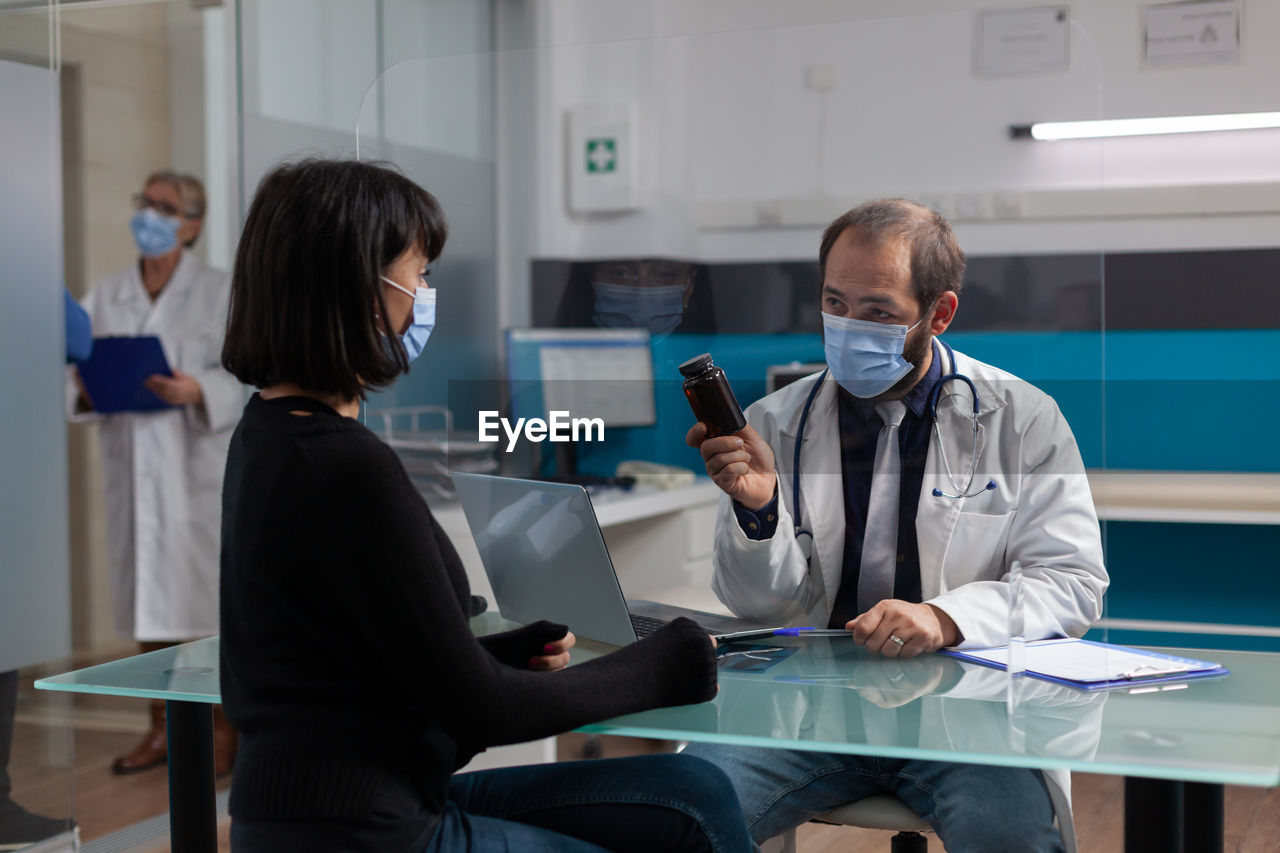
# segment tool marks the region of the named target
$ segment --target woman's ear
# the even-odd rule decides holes
[[[201,232],[203,224],[203,218],[184,218],[178,230],[177,236],[178,242],[184,246],[190,246],[195,242]]]

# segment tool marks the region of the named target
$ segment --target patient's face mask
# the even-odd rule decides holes
[[[685,285],[649,286],[628,285],[594,282],[595,300],[593,320],[597,326],[608,328],[647,328],[652,335],[658,336],[670,334],[683,320]]]
[[[409,362],[414,361],[422,352],[434,328],[436,317],[436,290],[422,285],[411,291],[384,276],[380,276],[382,282],[414,298],[412,322],[408,329],[399,337],[406,351]]]
[[[858,398],[871,398],[886,392],[916,366],[902,357],[908,333],[923,323],[923,319],[910,327],[840,317],[823,312],[824,342],[827,363],[833,377],[842,388]]]

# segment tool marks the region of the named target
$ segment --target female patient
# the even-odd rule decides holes
[[[235,262],[223,365],[243,382],[258,387],[231,442],[224,491],[221,605],[222,694],[227,713],[243,737],[232,786],[232,846],[237,851],[752,850],[733,790],[721,771],[697,759],[669,755],[452,774],[485,747],[539,738],[621,713],[708,700],[717,690],[713,642],[694,622],[680,619],[645,640],[603,658],[566,669],[573,634],[546,621],[506,634],[476,639],[468,628],[468,583],[454,549],[390,449],[357,421],[359,403],[369,390],[388,386],[419,355],[434,325],[436,294],[425,279],[446,240],[446,222],[434,197],[392,169],[358,162],[312,161],[279,167],[263,180],[249,212]]]

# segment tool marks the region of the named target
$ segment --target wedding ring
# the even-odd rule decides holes
[[[905,641],[895,635],[891,634],[888,639],[892,641],[901,647],[905,645]]]

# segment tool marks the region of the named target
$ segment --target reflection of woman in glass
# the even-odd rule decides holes
[[[541,621],[504,634],[475,637],[468,624],[470,595],[463,563],[393,452],[357,419],[366,392],[391,384],[423,350],[436,323],[436,292],[425,279],[446,243],[447,226],[435,198],[392,169],[350,161],[313,161],[281,166],[262,180],[245,222],[235,266],[223,361],[235,375],[261,390],[250,399],[230,445],[222,522],[221,699],[243,737],[231,793],[232,847],[240,853],[293,850],[440,852],[494,850],[595,852],[610,850],[737,851],[752,846],[731,785],[722,772],[705,762],[676,754],[455,773],[485,747],[542,738],[618,714],[708,700],[717,692],[714,643],[695,622],[678,618],[648,637],[611,654],[566,669],[574,637],[565,626]],[[428,355],[414,369],[433,369]]]
[[[704,265],[679,260],[654,259],[624,259],[574,264],[555,321],[556,326],[594,326],[606,328],[647,328],[656,338],[675,332],[714,332],[714,313]]]

